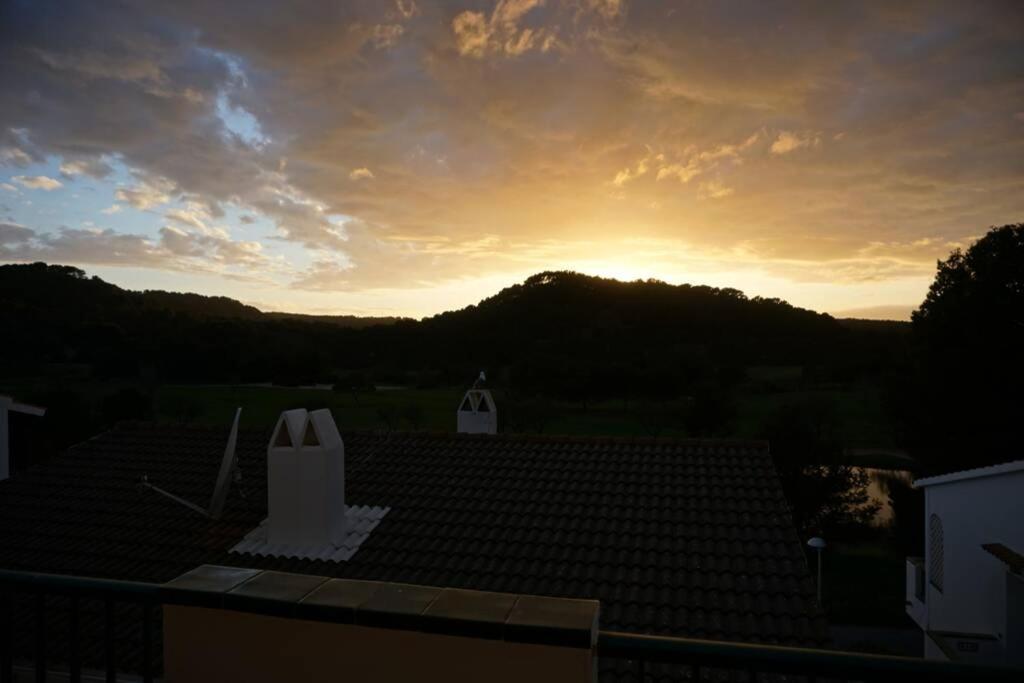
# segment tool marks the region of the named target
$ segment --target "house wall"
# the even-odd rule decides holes
[[[589,648],[542,645],[266,616],[236,611],[189,606],[164,605],[164,658],[165,680],[169,683],[222,683],[226,681],[244,681],[248,683],[368,681],[379,683],[406,683],[414,681],[521,683],[589,683],[594,680],[594,652]]]
[[[932,514],[938,514],[942,521],[944,536],[944,589],[941,593],[927,578],[927,600],[928,628],[933,631],[990,634],[1001,638],[1005,629],[1006,566],[982,549],[981,544],[997,542],[1016,549],[1024,548],[1024,470],[1000,475],[932,485],[926,488],[926,568],[930,568],[933,551],[927,527]]]
[[[1024,577],[1007,572],[1006,579],[1005,620],[1006,626],[1005,640],[1006,664],[1024,666]]]
[[[917,625],[923,629],[927,629],[927,622],[928,616],[927,607],[927,603],[921,601],[918,597],[915,590],[918,582],[917,569],[915,564],[909,557],[905,564],[905,583],[906,589],[905,594],[906,612]],[[927,578],[923,579],[927,584]]]

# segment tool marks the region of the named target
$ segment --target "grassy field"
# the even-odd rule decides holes
[[[455,427],[455,412],[463,392],[457,389],[420,390],[399,388],[357,393],[282,387],[225,386],[163,386],[156,391],[155,408],[159,418],[218,423],[230,418],[236,406],[241,406],[246,424],[265,424],[273,421],[282,410],[296,407],[332,409],[337,420],[347,428],[362,429],[386,428],[449,431]],[[687,436],[684,418],[690,404],[687,399],[660,401],[613,400],[583,403],[545,399],[521,400],[495,392],[502,426],[515,431],[582,435],[663,436]],[[769,394],[740,394],[737,399],[736,414],[728,435],[741,438],[761,438],[764,434],[763,426],[777,406],[788,401],[833,401],[843,418],[844,440],[849,445],[887,446],[891,442],[879,404],[877,389],[863,388],[780,392]]]
[[[331,409],[345,429],[402,429],[449,431],[455,429],[455,413],[463,392],[458,388],[424,390],[401,388],[356,392],[274,386],[228,385],[143,385],[113,381],[67,380],[59,383],[33,382],[0,383],[0,392],[25,398],[55,391],[73,392],[98,405],[115,392],[131,386],[151,398],[152,414],[156,419],[221,424],[229,423],[236,407],[243,407],[242,424],[252,426],[272,424],[282,410],[298,407]],[[882,407],[879,388],[869,384],[822,388],[806,387],[797,368],[752,368],[746,381],[734,389],[734,415],[720,435],[741,438],[763,438],[766,421],[779,406],[799,401],[832,404],[842,419],[843,440],[848,447],[877,449],[860,453],[857,464],[884,467],[899,463],[877,451],[894,445]],[[694,399],[653,400],[619,399],[587,402],[521,398],[495,390],[502,431],[581,435],[644,436],[689,436],[685,419]]]
[[[310,409],[329,408],[344,429],[406,429],[436,431],[455,431],[456,411],[464,393],[458,389],[427,390],[399,388],[357,393],[326,390],[278,387],[224,386],[164,386],[157,391],[155,405],[157,417],[163,419],[182,419],[213,424],[228,422],[237,406],[243,407],[243,424],[252,426],[272,423],[282,410],[298,407]],[[641,436],[651,435],[686,436],[682,420],[687,404],[684,400],[653,403],[619,400],[582,403],[542,399],[520,400],[495,391],[502,431],[581,435]]]

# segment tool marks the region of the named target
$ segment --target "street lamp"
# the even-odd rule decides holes
[[[822,603],[822,551],[826,546],[826,542],[821,537],[813,537],[807,541],[807,545],[817,551],[817,601],[820,607]]]

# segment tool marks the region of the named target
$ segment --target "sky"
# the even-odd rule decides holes
[[[468,305],[542,270],[568,269],[622,279],[648,278],[736,288],[823,312],[906,319],[927,292],[937,261],[998,225],[1024,221],[1024,2],[747,2],[603,0],[460,2],[415,0],[248,2],[176,0],[141,3],[0,0],[0,261],[67,263],[122,286],[230,296],[267,310],[418,317]]]

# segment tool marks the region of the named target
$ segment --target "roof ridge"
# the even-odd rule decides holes
[[[471,434],[431,430],[398,430],[387,432],[365,429],[341,429],[342,434],[385,436],[411,436],[481,441],[515,441],[559,443],[610,443],[633,444],[664,444],[692,446],[721,446],[767,448],[770,443],[764,439],[678,437],[670,436],[610,435],[548,434],[514,433],[484,434]]]
[[[693,447],[739,447],[765,449],[769,448],[769,442],[765,439],[624,435],[542,434],[526,433],[471,434],[434,430],[401,430],[351,429],[340,428],[342,434],[393,438],[410,437],[476,441],[515,441],[531,443],[560,443],[670,445]],[[127,420],[118,422],[113,426],[79,443],[84,443],[109,432],[123,432],[149,428],[169,428],[174,427],[206,432],[222,431],[222,427],[203,423],[160,420]],[[269,432],[269,427],[244,426],[239,429],[250,434]]]

